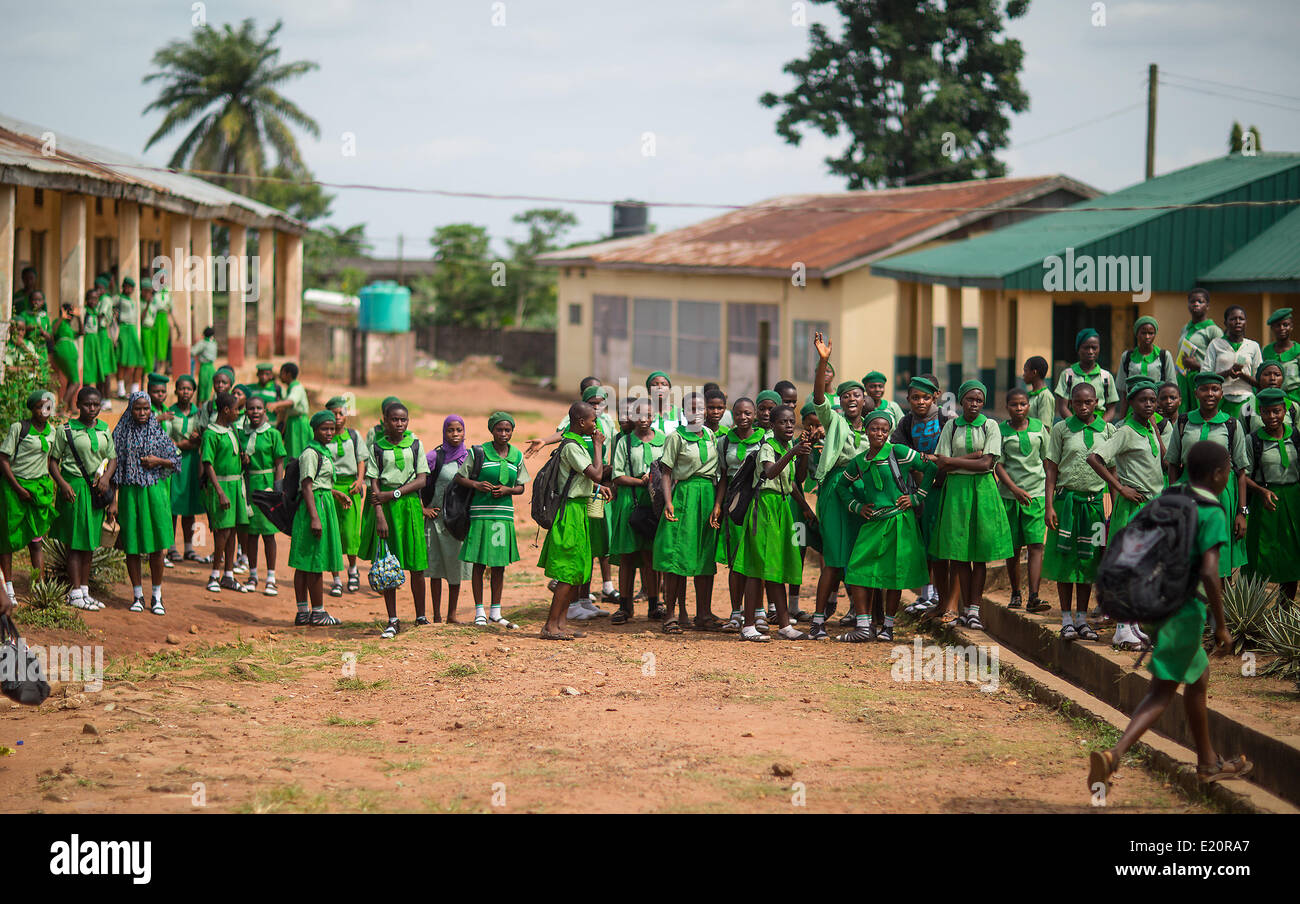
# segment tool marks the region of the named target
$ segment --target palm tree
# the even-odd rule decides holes
[[[145,145],[145,151],[182,126],[198,119],[170,158],[168,166],[248,176],[262,175],[266,167],[266,143],[274,149],[280,165],[298,173],[305,170],[290,124],[315,137],[319,137],[319,124],[277,90],[286,82],[320,67],[310,60],[280,64],[280,51],[273,43],[282,23],[278,20],[263,37],[258,35],[253,19],[244,19],[237,31],[228,23],[219,30],[206,25],[196,29],[190,41],[173,40],[154,54],[153,64],[161,69],[144,77],[143,82],[161,81],[162,88],[157,98],[142,112],[164,111],[164,120]],[[249,179],[219,180],[237,192],[249,192]]]

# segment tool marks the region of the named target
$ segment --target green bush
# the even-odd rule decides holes
[[[27,627],[86,632],[86,626],[78,611],[65,601],[70,588],[64,581],[53,578],[33,580],[28,593],[28,604],[16,606],[12,615],[16,623]]]
[[[1263,576],[1239,573],[1231,584],[1223,584],[1223,605],[1226,624],[1234,639],[1233,652],[1239,654],[1247,649],[1259,649],[1264,637],[1266,624],[1281,594],[1276,587],[1271,589]]]
[[[1269,613],[1263,624],[1260,648],[1265,652],[1277,657],[1260,671],[1261,675],[1296,681],[1300,690],[1300,606],[1293,604],[1279,607]]]
[[[98,592],[107,592],[122,584],[126,580],[125,557],[123,552],[115,548],[99,547],[92,551],[89,573],[89,587]],[[66,579],[67,550],[62,542],[47,538],[43,545],[45,577],[62,580]]]
[[[26,404],[27,399],[32,392],[41,389],[58,391],[47,357],[41,349],[37,357],[25,356],[18,359],[16,363],[5,368],[4,379],[0,383],[0,429],[7,431],[10,425],[29,416]]]

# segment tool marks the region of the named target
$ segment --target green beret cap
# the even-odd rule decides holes
[[[348,400],[342,396],[336,396],[329,399],[325,406],[327,410],[332,410],[338,408],[346,408],[348,404]]]
[[[1277,405],[1286,405],[1287,397],[1284,391],[1278,388],[1268,388],[1260,391],[1257,395],[1258,406],[1261,408]]]
[[[836,396],[842,395],[853,389],[857,389],[864,392],[864,386],[858,381],[854,380],[849,380],[840,383],[836,388]]]
[[[256,372],[273,372],[274,368],[272,364],[265,362],[259,362],[256,366]]]
[[[647,376],[645,383],[647,389],[649,389],[654,378],[661,377],[669,381],[670,386],[671,384],[671,379],[664,371],[654,371]]]
[[[1076,350],[1085,342],[1091,338],[1096,338],[1100,339],[1100,335],[1096,329],[1089,327],[1081,330],[1076,334],[1075,343]]]
[[[508,422],[513,426],[517,425],[514,419],[509,413],[503,411],[497,411],[490,415],[488,421],[489,430],[493,429],[498,423],[504,422]]]
[[[601,385],[592,385],[583,391],[582,396],[582,401],[587,402],[597,397],[604,399],[609,398],[609,392],[608,388]]]
[[[1225,380],[1220,374],[1211,372],[1202,371],[1195,374],[1193,378],[1194,387],[1198,387],[1210,383],[1222,384]]]
[[[147,383],[149,386],[160,385],[166,385],[169,383],[169,379],[166,375],[155,372],[151,372],[147,378]]]
[[[310,420],[310,426],[313,430],[320,425],[326,423],[334,423],[336,418],[333,412],[326,410],[324,411],[319,411],[312,416]]]
[[[94,281],[95,285],[105,288],[109,288],[109,281],[107,277],[101,275],[96,277]]]
[[[909,384],[909,390],[915,388],[930,394],[934,394],[939,391],[939,387],[932,381],[924,377],[917,376],[912,378]]]
[[[387,411],[390,406],[396,404],[400,404],[400,399],[394,395],[384,398],[381,404],[381,411],[386,414]]]
[[[185,383],[193,388],[197,388],[197,384],[193,376],[189,374],[183,374],[176,378],[176,386],[178,387]]]
[[[47,398],[51,401],[55,400],[54,393],[47,390],[35,390],[27,397],[26,405],[29,409],[35,406],[42,404]]]
[[[957,395],[959,403],[970,391],[979,390],[987,399],[988,391],[984,384],[978,380],[968,380],[960,385]]]
[[[771,401],[778,405],[782,404],[782,400],[779,394],[772,390],[763,390],[757,394],[755,401],[756,405],[764,401]]]
[[[896,425],[892,411],[886,407],[882,407],[870,412],[864,416],[863,423],[864,427],[872,421],[876,419],[882,419],[887,421],[892,429]]]
[[[1154,381],[1147,379],[1139,379],[1131,382],[1128,386],[1126,392],[1126,398],[1131,399],[1139,392],[1149,389],[1158,393],[1158,386]]]
[[[135,281],[132,277],[128,276],[122,280],[122,284],[124,287],[129,285],[134,287],[136,285]]]
[[[816,413],[815,405],[811,402],[806,402],[800,410],[800,414],[801,418],[805,418]]]
[[[1266,324],[1271,325],[1284,319],[1292,317],[1293,309],[1289,307],[1285,307],[1279,309],[1269,316]]]
[[[862,378],[862,384],[877,383],[887,383],[887,378],[881,371],[872,371]]]

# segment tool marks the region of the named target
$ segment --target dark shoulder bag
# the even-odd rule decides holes
[[[97,509],[105,509],[112,503],[116,495],[117,488],[110,482],[108,491],[100,491],[85,465],[85,464],[72,441],[72,435],[70,427],[65,427],[65,441],[83,478],[87,484],[93,507]]]

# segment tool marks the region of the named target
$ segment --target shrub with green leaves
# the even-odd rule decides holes
[[[1227,627],[1234,639],[1233,652],[1239,654],[1247,649],[1258,649],[1265,635],[1265,626],[1280,597],[1279,589],[1269,585],[1263,576],[1246,574],[1243,570],[1230,584],[1223,584],[1223,607]]]
[[[1260,646],[1263,651],[1277,657],[1260,671],[1261,675],[1297,681],[1300,689],[1300,606],[1293,603],[1273,609],[1263,623]]]
[[[98,592],[108,592],[126,580],[125,557],[123,552],[115,548],[99,547],[92,551],[89,573],[89,587]],[[65,579],[67,571],[67,549],[59,540],[47,539],[43,545],[46,577]]]
[[[56,578],[43,578],[32,581],[27,596],[27,605],[21,603],[13,610],[13,619],[17,624],[29,627],[86,632],[86,626],[77,610],[65,601],[70,589],[66,582]]]
[[[4,368],[4,377],[0,384],[0,430],[7,431],[10,425],[29,416],[26,403],[32,391],[41,390],[57,391],[57,387],[43,347],[36,357],[25,355],[18,358],[16,362]]]

